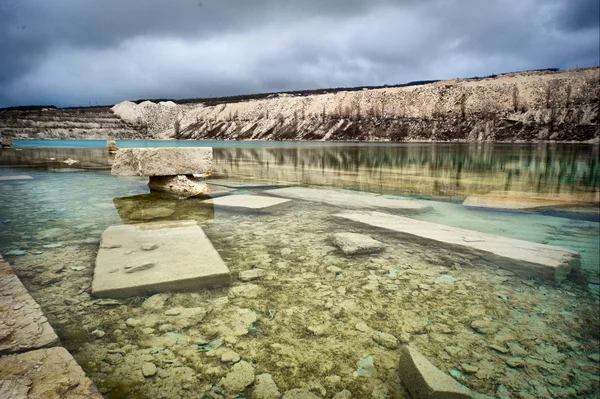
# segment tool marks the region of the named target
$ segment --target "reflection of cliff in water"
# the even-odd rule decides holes
[[[52,170],[58,170],[64,168],[95,169],[109,169],[114,159],[115,154],[109,154],[106,149],[76,148],[27,148],[23,149],[2,149],[0,152],[0,165],[3,166],[37,167]],[[75,160],[79,162],[69,165],[63,162],[69,159]]]
[[[463,197],[472,193],[483,193],[497,190],[542,193],[596,193],[600,183],[600,172],[598,164],[598,146],[586,145],[523,145],[425,144],[395,145],[385,145],[309,148],[225,148],[215,149],[215,171],[229,176],[250,177],[271,181],[284,181],[393,194]]]

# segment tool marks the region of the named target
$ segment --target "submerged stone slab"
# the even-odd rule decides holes
[[[550,208],[574,208],[582,210],[587,208],[590,213],[597,210],[599,203],[598,194],[589,193],[571,194],[554,194],[540,195],[528,193],[504,191],[506,192],[493,192],[486,194],[469,195],[463,202],[463,205],[469,207],[517,210],[542,210]]]
[[[474,396],[471,390],[461,384],[437,368],[415,349],[408,345],[403,345],[400,351],[400,362],[398,370],[401,380],[409,391],[414,399],[469,399]]]
[[[33,177],[26,175],[14,175],[10,176],[0,176],[0,182],[5,181],[10,181],[27,180],[31,180],[34,178]]]
[[[92,285],[92,294],[101,297],[131,297],[167,291],[193,290],[230,283],[230,272],[206,235],[195,221],[181,221],[179,222],[159,222],[134,225],[111,226],[103,232],[99,251],[96,260]]]
[[[397,232],[435,243],[440,246],[472,253],[490,260],[501,267],[522,275],[535,277],[552,278],[558,281],[563,280],[572,269],[580,266],[580,258],[577,252],[557,247],[472,231],[380,212],[357,211],[339,213],[334,216]]]
[[[206,202],[211,202],[216,207],[236,211],[244,211],[268,213],[282,209],[292,204],[291,200],[263,196],[242,194],[244,195],[232,195],[213,199]]]
[[[374,194],[348,191],[308,188],[302,187],[287,187],[265,191],[266,194],[287,198],[324,203],[340,207],[352,209],[384,209],[397,212],[411,214],[426,212],[434,208],[416,200],[397,198],[390,198]]]
[[[87,377],[82,369],[65,349],[61,347],[46,349],[40,349],[20,354],[0,358],[0,398],[12,399],[41,398],[78,398],[102,399],[102,397],[91,380]]]
[[[117,151],[111,170],[111,175],[122,176],[166,176],[200,174],[209,174],[212,170],[212,148],[208,147],[187,147],[183,148],[122,148]]]
[[[28,350],[57,345],[60,341],[38,305],[29,294],[9,264],[0,257],[0,354],[16,353]]]
[[[332,237],[333,242],[345,255],[364,254],[379,252],[384,249],[385,245],[382,243],[366,235],[355,233],[350,233],[346,232],[344,233],[335,233]]]

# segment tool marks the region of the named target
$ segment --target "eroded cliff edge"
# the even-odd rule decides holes
[[[341,141],[477,141],[518,142],[553,141],[600,142],[599,114],[600,82],[600,67],[561,71],[536,71],[511,73],[485,78],[447,80],[421,85],[355,90],[344,90],[322,94],[275,94],[257,99],[216,99],[190,104],[177,104],[170,101],[157,103],[146,101],[139,104],[127,101],[114,106],[111,111],[136,132],[113,133],[106,138],[139,138],[241,140],[314,140]],[[70,134],[62,130],[61,138],[89,138],[83,132]],[[43,138],[44,133],[37,133],[35,138]],[[22,132],[12,137],[28,136]],[[48,138],[56,137],[47,130]],[[6,132],[0,127],[0,134]]]

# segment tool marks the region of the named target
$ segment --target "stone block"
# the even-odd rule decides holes
[[[410,393],[413,399],[469,399],[473,397],[472,391],[455,380],[437,368],[415,349],[409,345],[403,345],[400,350],[400,362],[398,370],[400,378]]]
[[[399,213],[408,214],[415,214],[425,212],[434,208],[416,200],[400,198],[392,198],[376,194],[364,193],[342,190],[317,189],[302,187],[288,187],[264,191],[265,194],[292,199],[309,201],[323,203],[348,209],[383,209]]]
[[[112,165],[111,174],[117,176],[169,176],[199,174],[203,175],[210,174],[212,170],[212,159],[213,157],[212,148],[204,147],[186,147],[184,148],[123,148],[118,150]]]
[[[213,199],[206,202],[211,202],[217,208],[235,211],[240,211],[266,213],[277,211],[291,205],[293,202],[288,199],[283,199],[263,196],[242,194],[244,195],[232,195]]]
[[[0,358],[0,398],[12,399],[41,398],[53,398],[78,399],[82,398],[97,399],[103,399],[91,380],[86,375],[70,354],[62,346],[48,349],[40,349],[20,354],[12,355]]]
[[[332,237],[334,245],[336,245],[345,255],[364,254],[380,252],[386,246],[382,243],[366,235],[355,233],[335,233]]]
[[[0,354],[15,353],[59,344],[59,339],[38,305],[29,294],[9,264],[0,257]]]
[[[228,284],[231,278],[229,270],[208,238],[195,221],[181,221],[179,222],[159,222],[134,225],[111,226],[103,232],[99,251],[96,260],[92,285],[92,294],[101,297],[125,297],[138,296],[167,291],[186,291]]]
[[[380,212],[364,211],[347,212],[339,213],[333,216],[404,234],[417,241],[422,240],[429,244],[433,243],[442,247],[474,254],[490,260],[500,267],[525,276],[552,278],[558,281],[563,280],[572,269],[580,267],[580,258],[577,252],[562,248],[515,239],[472,231]]]

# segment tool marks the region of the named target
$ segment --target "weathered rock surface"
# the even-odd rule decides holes
[[[241,211],[267,213],[277,211],[291,205],[293,202],[288,199],[282,199],[264,196],[241,194],[243,195],[232,195],[224,197],[215,198],[206,202],[213,203],[214,207],[235,211]]]
[[[20,354],[0,358],[0,397],[8,399],[34,398],[97,399],[103,399],[90,379],[87,378],[81,368],[64,348],[57,347],[48,349],[40,349]]]
[[[252,394],[252,399],[278,399],[282,396],[275,382],[270,374],[264,373],[266,374],[261,374],[256,377]]]
[[[192,147],[190,148],[128,148],[120,149],[117,153],[111,169],[111,174],[118,176],[169,176],[195,174],[209,174],[212,170],[212,148],[202,147]]]
[[[333,243],[346,255],[362,254],[375,253],[380,251],[386,248],[384,244],[366,235],[355,233],[349,233],[335,233],[332,237]]]
[[[409,345],[403,345],[400,351],[400,364],[398,370],[401,380],[409,391],[414,399],[458,399],[462,398],[469,399],[473,397],[471,391],[438,369],[416,350]]]
[[[241,271],[239,275],[240,280],[245,282],[255,280],[263,277],[266,275],[266,271],[263,269],[257,268],[249,270]]]
[[[187,197],[197,196],[206,197],[210,190],[207,184],[201,180],[191,177],[191,178],[185,175],[177,175],[175,176],[151,176],[148,186],[153,191],[163,192],[175,195]]]
[[[247,387],[255,381],[255,374],[253,366],[249,363],[242,360],[234,365],[229,373],[220,381],[220,385],[226,392],[231,393],[241,392]]]
[[[43,314],[39,306],[29,294],[14,272],[11,266],[0,257],[0,354],[16,353],[28,350],[56,345],[59,343],[59,339]]]
[[[342,212],[334,216],[408,235],[415,239],[434,242],[438,245],[475,254],[486,258],[501,267],[522,275],[549,278],[562,281],[573,268],[578,268],[580,264],[579,254],[573,251],[557,247],[504,237],[471,231],[379,212],[366,212]],[[467,240],[463,238],[478,236],[477,240]]]
[[[166,291],[196,289],[226,284],[230,281],[230,272],[218,253],[197,223],[192,221],[149,223],[139,225],[130,225],[112,226],[103,232],[99,251],[97,256],[92,285],[92,293],[97,296],[106,297],[126,297]],[[158,247],[150,251],[142,249],[149,242],[156,243]],[[132,266],[139,266],[135,273],[128,273]],[[144,269],[141,265],[154,264],[151,268]]]
[[[283,399],[319,399],[319,397],[312,393],[310,391],[306,389],[296,388],[297,389],[292,389],[285,392],[282,398]]]
[[[308,188],[302,187],[287,187],[265,191],[266,194],[293,199],[324,203],[348,209],[384,209],[400,213],[411,214],[426,212],[432,209],[432,207],[416,200],[397,198],[389,198],[381,195],[361,193],[350,191]]]

